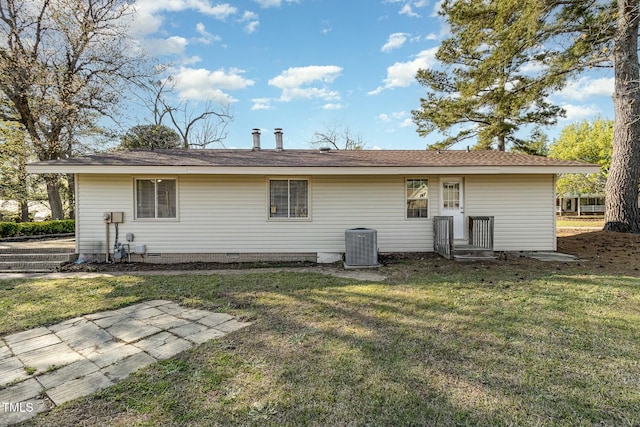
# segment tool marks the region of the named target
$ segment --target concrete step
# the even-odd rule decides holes
[[[484,256],[464,255],[454,255],[454,260],[457,261],[463,262],[484,261],[492,261],[497,259],[497,257],[495,256]]]
[[[60,266],[64,262],[56,261],[16,261],[12,262],[0,262],[0,271],[9,271],[13,272],[20,271],[22,272],[27,271],[53,271]]]
[[[454,246],[453,255],[454,259],[458,261],[486,261],[495,260],[496,258],[493,251],[488,249],[484,248],[477,247],[466,244],[457,244]]]
[[[62,264],[70,262],[74,260],[76,256],[73,252],[66,251],[62,252],[38,253],[30,253],[26,252],[9,254],[5,253],[0,253],[0,273],[33,273],[52,272],[57,270]]]
[[[27,254],[56,254],[61,253],[65,254],[74,253],[75,249],[71,247],[36,247],[32,248],[0,248],[0,255]]]
[[[34,253],[12,254],[4,254],[0,253],[0,262],[14,262],[37,261],[45,261],[68,262],[73,258],[75,254],[67,252],[68,253]]]

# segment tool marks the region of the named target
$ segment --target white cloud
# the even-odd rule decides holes
[[[136,0],[133,5],[135,12],[131,17],[131,26],[130,31],[133,36],[142,40],[145,36],[158,32],[164,21],[163,12],[179,12],[188,10],[192,10],[219,20],[224,20],[238,12],[237,8],[227,3],[222,3],[213,5],[210,0]]]
[[[527,63],[520,68],[520,71],[526,74],[538,74],[547,69],[547,67],[541,62],[536,61],[532,61]]]
[[[282,0],[253,0],[257,3],[263,8],[278,7],[282,6]],[[298,3],[301,1],[299,0],[285,0],[287,4],[288,3]]]
[[[402,15],[406,15],[410,17],[421,17],[418,13],[414,11],[414,8],[423,8],[429,4],[429,0],[386,0],[382,3],[389,3],[394,4],[399,3],[403,4],[398,13]]]
[[[336,91],[332,91],[324,87],[317,87],[317,84],[331,84],[340,74],[343,68],[336,66],[308,66],[306,67],[293,67],[284,71],[279,75],[269,80],[268,84],[282,90],[280,100],[286,102],[296,99],[311,99],[316,98],[326,100],[335,100],[340,99],[340,94]],[[308,87],[304,87],[313,84],[315,86]]]
[[[339,110],[344,108],[344,106],[342,104],[338,103],[326,103],[322,108],[326,110]]]
[[[260,18],[256,13],[249,11],[245,11],[241,19],[237,20],[242,23],[246,23],[244,28],[246,32],[250,34],[256,31],[260,23],[258,19]]]
[[[401,128],[409,127],[415,124],[411,118],[408,118],[404,120],[399,124],[400,129]]]
[[[205,25],[200,22],[196,24],[196,29],[197,33],[201,36],[196,40],[200,43],[205,44],[209,44],[212,42],[221,40],[221,37],[210,33],[207,31]]]
[[[614,78],[604,78],[592,79],[588,77],[583,77],[570,83],[563,89],[556,94],[562,97],[574,100],[583,100],[591,96],[612,96],[614,91]]]
[[[381,51],[384,52],[389,52],[394,49],[400,48],[407,40],[409,34],[405,33],[393,33],[390,34],[386,43],[382,46]]]
[[[203,100],[213,100],[222,104],[227,104],[237,101],[222,90],[239,90],[254,85],[254,81],[243,77],[244,70],[234,69],[227,70],[220,69],[212,71],[202,68],[197,69],[184,67],[181,67],[174,77],[175,81],[175,87],[180,98],[184,99]]]
[[[380,121],[384,123],[393,123],[392,127],[404,128],[413,125],[413,122],[411,118],[407,118],[408,114],[406,111],[399,111],[397,112],[385,113],[379,114],[376,118]]]
[[[377,116],[376,115],[376,119],[385,123],[387,123],[391,122],[391,119],[387,114],[383,113],[382,113]]]
[[[214,5],[208,0],[136,0],[135,5],[137,11],[141,10],[147,13],[153,13],[165,11],[178,12],[188,10],[194,10],[198,12],[218,19],[223,20],[237,13],[237,8],[227,3],[221,3]]]
[[[568,122],[570,121],[574,121],[597,115],[601,113],[600,109],[593,105],[582,105],[564,104],[560,106],[566,111],[566,116],[559,120]]]
[[[332,30],[331,22],[327,20],[323,20],[321,23],[323,27],[321,30],[321,33],[324,34],[329,34]]]
[[[435,17],[440,16],[440,13],[443,12],[442,6],[443,6],[445,0],[438,0],[434,5],[432,12],[431,17]]]
[[[410,17],[420,17],[419,13],[414,12],[410,3],[408,3],[404,5],[403,6],[398,13],[402,15],[406,15]]]
[[[270,110],[274,108],[271,104],[271,100],[268,98],[254,98],[253,100],[252,98],[253,105],[250,110]]]
[[[392,89],[398,87],[406,87],[413,83],[418,70],[429,68],[433,65],[436,53],[439,48],[435,47],[430,49],[424,50],[417,54],[413,60],[405,62],[397,62],[387,68],[387,77],[383,80],[383,84],[374,90],[369,92],[370,95],[376,95],[387,89]]]
[[[155,55],[182,55],[184,52],[188,42],[185,38],[178,36],[173,36],[166,39],[160,39],[156,38],[152,39],[146,39],[143,44],[148,52]]]

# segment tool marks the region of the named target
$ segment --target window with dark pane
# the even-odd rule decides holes
[[[141,179],[136,180],[136,218],[155,218],[155,180]]]
[[[308,218],[308,180],[281,179],[272,179],[269,184],[270,198],[269,218]]]
[[[137,179],[135,184],[136,188],[136,219],[154,219],[177,218],[177,185],[175,179]]]
[[[407,218],[428,218],[428,179],[406,179],[406,192],[407,214]]]

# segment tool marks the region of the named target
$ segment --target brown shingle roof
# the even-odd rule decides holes
[[[38,165],[101,166],[169,166],[236,167],[411,167],[448,167],[483,166],[587,166],[584,162],[571,161],[499,151],[469,151],[385,150],[334,150],[324,153],[317,150],[243,150],[212,149],[208,150],[143,150],[123,151],[55,161],[39,162]]]

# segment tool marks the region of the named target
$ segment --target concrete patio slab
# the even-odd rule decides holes
[[[25,353],[16,354],[18,357],[26,367],[34,368],[38,372],[44,372],[52,368],[59,368],[82,358],[83,357],[63,342],[50,346]]]
[[[81,359],[52,372],[37,376],[36,378],[42,386],[48,389],[56,387],[69,382],[73,380],[81,378],[100,369],[101,368],[94,363],[86,359]]]
[[[59,330],[56,334],[60,339],[64,341],[70,346],[77,351],[97,346],[103,343],[110,342],[113,338],[110,334],[102,329],[97,325],[83,318],[83,321],[76,324],[65,329]]]
[[[154,300],[100,313],[94,313],[67,320],[57,324],[21,332],[0,338],[0,388],[0,420],[0,427],[23,421],[62,403],[99,391],[125,378],[135,371],[156,361],[166,359],[209,340],[218,338],[250,324],[238,321],[228,314],[187,308],[166,300]]]
[[[157,359],[166,359],[192,347],[192,343],[176,336],[169,332],[162,332],[141,340],[134,344],[136,346]]]
[[[215,313],[208,316],[198,320],[198,323],[205,325],[205,326],[214,327],[228,321],[233,317],[225,313]]]
[[[12,357],[6,358],[0,361],[0,387],[11,383],[17,381],[27,379],[29,376],[26,371],[24,366],[20,360],[14,356]]]
[[[146,324],[138,320],[131,318],[128,320],[119,322],[107,329],[110,334],[119,339],[128,343],[130,343],[155,334],[161,331],[161,329]]]
[[[12,357],[13,356],[8,346],[1,340],[0,341],[0,361],[1,361],[6,358]]]
[[[41,327],[29,330],[4,337],[4,341],[9,345],[17,343],[23,341],[49,334],[50,331],[45,327]]]
[[[231,319],[231,320],[215,326],[214,328],[217,330],[228,333],[231,332],[238,330],[245,327],[249,325],[249,323],[241,322],[236,321],[235,319]]]
[[[15,354],[23,353],[39,349],[50,346],[56,344],[63,342],[59,338],[52,334],[47,334],[36,337],[12,343],[8,342],[9,347],[11,351]]]
[[[141,320],[157,316],[165,313],[153,307],[149,307],[144,309],[134,312],[130,314],[130,317],[134,319]]]
[[[90,360],[101,368],[103,368],[111,364],[116,363],[125,358],[143,351],[141,349],[131,344],[117,343],[113,342],[114,347],[103,352],[97,351],[86,356]]]
[[[6,426],[21,422],[33,417],[39,413],[43,412],[50,409],[46,402],[42,399],[41,394],[44,388],[33,378],[21,382],[0,391],[0,426]]]
[[[124,379],[137,370],[156,362],[158,360],[146,353],[140,351],[140,352],[124,359],[103,369],[102,372],[110,379],[115,382]]]
[[[220,338],[226,334],[221,331],[214,329],[208,329],[201,332],[191,335],[184,337],[185,339],[190,341],[196,344],[201,344],[212,339]]]
[[[149,325],[157,327],[164,330],[186,325],[191,323],[189,320],[183,319],[170,315],[164,313],[154,317],[143,319],[141,321]]]
[[[73,400],[77,398],[91,394],[110,386],[114,384],[106,375],[101,372],[94,372],[83,377],[69,381],[51,389],[47,390],[47,396],[57,405]]]
[[[192,335],[196,334],[209,329],[207,326],[199,324],[190,323],[185,325],[170,329],[169,332],[178,336],[182,338]]]

